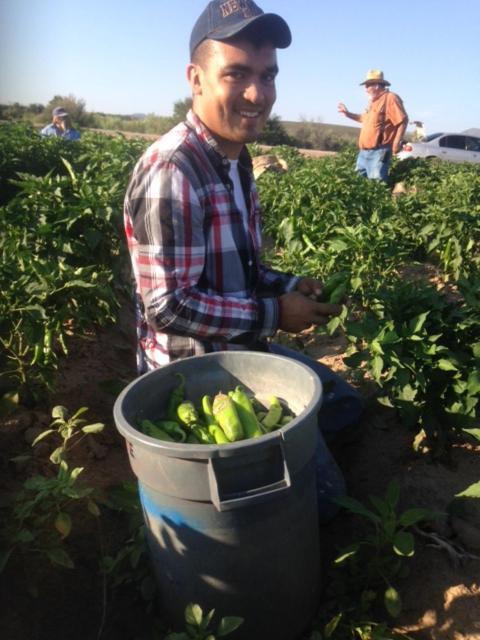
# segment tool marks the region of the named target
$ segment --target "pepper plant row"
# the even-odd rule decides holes
[[[18,125],[2,125],[0,129],[0,182],[2,190],[0,253],[2,258],[0,269],[0,398],[6,393],[21,395],[24,401],[51,385],[59,354],[68,354],[69,337],[83,336],[94,327],[113,321],[118,307],[117,295],[122,284],[120,275],[126,263],[122,232],[122,201],[129,173],[145,142],[87,134],[76,144],[57,139],[43,139],[31,128]]]
[[[278,268],[326,280],[336,273],[348,298],[348,310],[330,323],[330,331],[342,327],[350,341],[348,363],[377,382],[379,400],[397,410],[405,423],[416,430],[415,446],[441,451],[453,437],[469,437],[463,430],[479,427],[480,368],[480,166],[432,163],[422,160],[393,164],[392,182],[401,182],[403,194],[395,198],[384,184],[363,179],[353,173],[354,155],[352,150],[338,156],[315,160],[302,158],[291,149],[278,148],[289,164],[289,171],[283,174],[263,173],[258,180],[261,200],[264,206],[265,228],[276,246],[269,257]],[[435,273],[436,282],[414,276],[422,268],[425,274]]]

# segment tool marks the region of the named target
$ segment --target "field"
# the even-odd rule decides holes
[[[290,165],[286,173],[265,172],[258,180],[268,244],[266,259],[277,267],[327,280],[336,273],[345,305],[343,314],[323,331],[308,331],[300,336],[280,335],[276,338],[327,363],[361,389],[368,405],[359,427],[331,446],[346,477],[349,497],[339,515],[321,530],[324,587],[317,618],[301,640],[409,638],[440,640],[476,640],[480,639],[480,430],[478,404],[480,393],[480,170],[473,166],[415,162],[392,167],[392,183],[402,184],[395,197],[389,188],[354,176],[352,151],[320,159],[306,159],[290,148],[276,150]],[[2,218],[0,324],[0,441],[3,454],[0,469],[2,537],[0,634],[9,640],[164,639],[168,632],[159,614],[144,544],[140,510],[125,447],[113,424],[112,407],[119,390],[135,377],[135,341],[127,259],[123,238],[121,208],[129,173],[146,140],[88,134],[76,145],[41,139],[30,129],[9,125],[0,127],[0,214]]]

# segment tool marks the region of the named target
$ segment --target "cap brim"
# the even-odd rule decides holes
[[[271,36],[272,44],[277,48],[286,48],[291,44],[292,38],[290,29],[284,19],[276,14],[266,13],[245,20],[234,28],[228,27],[211,32],[208,37],[210,39],[222,41],[233,37],[242,33],[253,26],[265,29],[265,33]]]

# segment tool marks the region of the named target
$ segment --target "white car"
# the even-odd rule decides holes
[[[401,160],[412,158],[424,158],[429,159],[436,158],[453,162],[467,162],[480,163],[480,137],[466,134],[448,133],[436,133],[427,136],[420,141],[404,143],[402,150],[395,156]]]

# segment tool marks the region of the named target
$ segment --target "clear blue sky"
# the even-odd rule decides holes
[[[309,119],[334,124],[353,124],[337,113],[336,103],[343,101],[351,111],[362,111],[366,103],[365,91],[359,85],[369,68],[381,68],[392,87],[403,99],[411,120],[424,120],[428,132],[443,130],[459,131],[471,127],[480,127],[480,0],[406,0],[394,3],[364,0],[257,0],[263,10],[279,13],[289,23],[293,36],[291,48],[279,51],[278,99],[273,111],[285,120]],[[207,0],[83,0],[76,2],[53,0],[0,0],[0,103],[47,103],[55,94],[72,95],[85,101],[87,110],[126,114],[138,112],[171,115],[174,102],[189,95],[185,74],[191,28]]]

